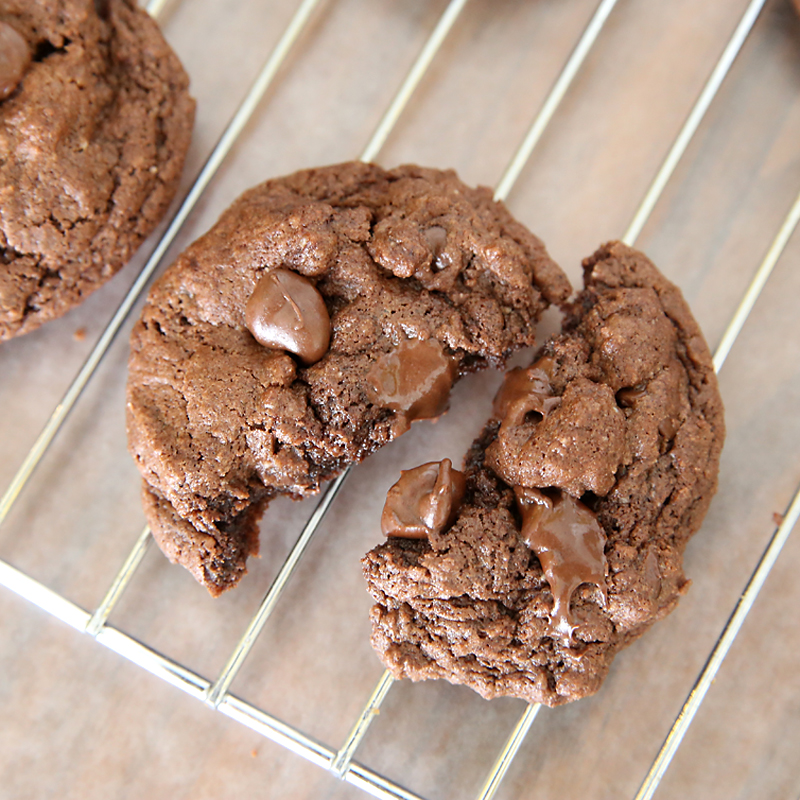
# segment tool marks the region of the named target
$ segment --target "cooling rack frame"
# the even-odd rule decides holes
[[[144,529],[102,601],[93,612],[86,611],[4,561],[0,561],[0,584],[58,619],[191,696],[377,798],[420,798],[353,758],[394,682],[385,672],[343,744],[337,748],[323,744],[230,692],[230,687],[287,586],[314,535],[348,477],[349,470],[328,485],[231,656],[215,680],[210,681],[106,623],[147,551],[152,537]],[[163,260],[169,248],[280,71],[292,49],[325,0],[302,0],[282,36],[127,294],[40,435],[0,501],[0,526],[90,381],[129,313]],[[652,797],[800,514],[800,487],[750,578],[640,788],[635,800]],[[767,0],[751,0],[622,238],[628,244],[635,243],[718,92]],[[601,0],[545,101],[497,185],[495,194],[498,199],[506,198],[620,0]],[[360,157],[374,160],[469,0],[450,0]],[[800,219],[800,195],[791,207],[724,334],[714,356],[715,369],[719,372]],[[476,796],[483,799],[493,797],[539,711],[539,706],[527,706]],[[164,0],[152,0],[147,9],[156,16],[165,4]]]

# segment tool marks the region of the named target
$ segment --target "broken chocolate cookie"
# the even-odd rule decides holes
[[[436,418],[446,409],[451,386],[458,377],[488,365],[502,365],[512,351],[532,343],[535,323],[549,303],[562,303],[571,291],[567,280],[536,237],[514,220],[488,189],[466,187],[454,174],[407,165],[390,171],[362,163],[348,163],[268,181],[243,195],[208,233],[188,248],[154,285],[140,319],[132,332],[127,416],[130,449],[144,478],[144,505],[154,536],[162,549],[216,595],[236,583],[244,572],[247,557],[258,550],[257,522],[269,500],[279,494],[302,498],[319,491],[320,485],[406,431],[414,420]]]
[[[487,698],[508,695],[553,706],[591,694],[598,689],[615,654],[671,610],[688,585],[681,566],[686,542],[700,526],[715,489],[724,430],[722,405],[708,347],[679,290],[664,278],[644,255],[620,243],[610,243],[584,262],[585,287],[572,305],[562,333],[547,341],[531,367],[510,372],[495,401],[493,416],[466,457],[466,494],[450,525],[427,529],[425,538],[400,538],[393,534],[363,558],[364,575],[376,604],[371,612],[373,646],[396,678],[440,678],[469,686]]]

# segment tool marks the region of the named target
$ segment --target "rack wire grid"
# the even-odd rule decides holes
[[[797,655],[798,545],[788,536],[800,513],[797,404],[800,385],[796,222],[800,216],[800,27],[787,0],[601,0],[468,1],[246,0],[224,6],[211,0],[153,0],[150,5],[192,76],[199,117],[181,203],[123,273],[68,316],[0,349],[0,429],[3,441],[0,558],[2,637],[0,644],[0,772],[6,797],[355,797],[365,792],[384,798],[516,797],[800,797]],[[484,419],[501,376],[475,376],[457,386],[448,418],[423,424],[332,484],[318,501],[272,503],[262,523],[262,555],[238,589],[215,601],[152,548],[138,503],[138,476],[124,449],[124,393],[127,335],[149,277],[206,228],[241,190],[266,177],[358,156],[389,165],[409,161],[456,169],[467,182],[489,184],[543,240],[578,285],[580,259],[610,237],[638,244],[682,287],[715,352],[729,428],[717,500],[687,552],[686,569],[695,584],[674,613],[619,657],[599,695],[552,711],[505,698],[487,703],[462,686],[393,683],[369,649],[368,606],[357,559],[377,541],[381,499],[399,470],[433,458],[460,459]]]

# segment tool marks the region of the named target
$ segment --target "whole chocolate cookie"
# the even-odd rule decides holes
[[[547,341],[531,368],[510,371],[495,401],[493,416],[466,458],[464,501],[458,502],[459,483],[448,463],[426,465],[424,481],[415,469],[404,474],[389,495],[382,525],[389,540],[366,554],[362,568],[376,603],[371,613],[373,646],[395,677],[440,678],[469,686],[487,698],[508,695],[553,706],[596,692],[615,654],[673,608],[688,585],[681,566],[685,544],[701,523],[715,489],[724,431],[723,411],[708,347],[679,290],[664,278],[644,255],[622,244],[612,242],[585,261],[585,287],[573,305],[562,333]]]
[[[195,104],[188,94],[188,78],[151,18],[130,0],[0,0],[0,273],[0,341],[28,332],[73,308],[123,266],[162,217],[175,193],[190,139]]]
[[[132,335],[128,395],[128,443],[144,479],[144,507],[156,541],[172,560],[184,565],[215,595],[236,583],[244,572],[246,558],[258,550],[257,522],[268,500],[281,493],[298,499],[319,491],[320,484],[403,433],[414,419],[436,418],[446,409],[451,385],[457,377],[487,365],[501,365],[513,350],[532,343],[534,324],[548,303],[566,300],[570,284],[536,237],[513,219],[487,188],[469,189],[453,173],[408,166],[389,171],[363,163],[348,163],[268,181],[244,194],[206,235],[189,247],[154,286]]]

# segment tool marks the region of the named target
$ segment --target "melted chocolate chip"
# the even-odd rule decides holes
[[[522,517],[522,538],[537,555],[552,592],[554,603],[550,618],[554,633],[569,642],[576,625],[569,607],[573,593],[582,583],[594,583],[601,591],[605,602],[607,595],[606,579],[605,534],[594,513],[581,502],[558,490],[554,499],[540,490],[517,486],[514,490]]]
[[[432,252],[434,260],[441,254],[445,247],[447,236],[446,230],[440,226],[433,226],[425,230],[424,236]]]
[[[553,396],[549,375],[537,363],[526,369],[516,368],[507,373],[505,380],[494,401],[493,408],[494,417],[502,420],[503,428],[520,426],[528,413],[534,412],[544,417],[561,402],[561,398]]]
[[[446,354],[441,344],[435,338],[424,341],[406,340],[395,350],[378,358],[366,376],[370,402],[403,414],[409,423],[415,420],[436,418],[447,410],[450,391],[457,374],[457,362]]]
[[[449,263],[449,259],[443,256],[447,239],[447,231],[442,226],[433,226],[424,231],[425,239],[430,248],[432,255],[431,268],[435,272],[444,268]]]
[[[623,408],[632,408],[647,394],[646,390],[642,388],[633,387],[620,389],[616,394],[616,400],[618,405]]]
[[[31,61],[31,51],[25,39],[17,30],[7,23],[0,21],[0,100],[4,100],[15,91]]]
[[[381,520],[382,532],[388,537],[425,538],[432,533],[440,533],[453,523],[465,491],[465,478],[463,473],[453,469],[449,458],[439,462],[430,462],[410,470],[401,471],[401,478],[389,489]]]
[[[279,268],[271,271],[260,279],[246,306],[245,315],[247,327],[258,342],[266,347],[285,350],[296,355],[307,365],[315,363],[327,352],[330,341],[331,326],[329,315],[322,296],[311,282],[304,277],[289,270]]]

